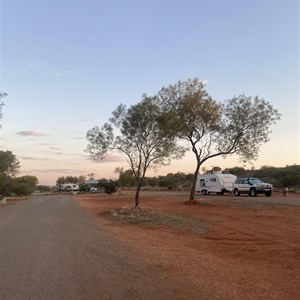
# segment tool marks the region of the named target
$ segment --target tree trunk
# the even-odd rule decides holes
[[[135,207],[138,207],[139,205],[139,200],[140,202],[139,197],[140,189],[138,189],[136,190],[135,199]]]
[[[197,162],[197,166],[194,174],[191,190],[190,192],[190,196],[189,201],[193,201],[195,197],[195,190],[197,182],[197,178],[199,173],[200,166],[201,166],[200,162]]]
[[[139,196],[140,194],[141,187],[141,183],[139,182],[138,181],[137,186],[135,197],[135,207],[138,207],[140,202]]]

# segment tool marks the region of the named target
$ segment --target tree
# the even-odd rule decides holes
[[[11,193],[13,193],[19,196],[28,196],[33,193],[36,189],[37,188],[38,180],[35,176],[26,175],[26,176],[17,177],[12,179],[9,185],[10,194]]]
[[[79,178],[75,176],[65,176],[67,177],[61,176],[60,178],[59,176],[56,182],[56,187],[57,185],[58,189],[61,189],[63,184],[70,183],[72,183],[77,184],[79,180]],[[81,179],[82,181],[82,178]]]
[[[270,126],[280,119],[280,114],[273,108],[271,104],[260,98],[256,97],[252,98],[241,95],[228,100],[224,103],[219,103],[213,99],[207,92],[204,85],[198,78],[182,81],[178,81],[176,84],[160,90],[158,96],[161,106],[166,113],[164,128],[167,133],[176,132],[179,138],[186,141],[195,156],[196,162],[196,167],[190,194],[190,200],[194,200],[196,181],[201,165],[209,159],[219,156],[227,157],[227,155],[236,154],[244,161],[250,161],[256,159],[261,145],[269,140]]]
[[[44,185],[37,185],[37,187],[36,187],[39,192],[50,192],[51,190],[50,186]]]
[[[76,182],[80,185],[85,185],[86,176],[82,175],[81,174],[78,178],[78,182]]]
[[[12,179],[13,178],[18,174],[20,166],[20,164],[15,155],[10,151],[0,151],[0,194],[4,195],[9,193],[9,184]]]
[[[105,184],[104,188],[104,192],[108,194],[111,194],[117,191],[117,187],[115,182],[111,180],[110,180]]]
[[[135,185],[135,177],[132,170],[131,169],[123,171],[125,170],[122,168],[116,168],[115,171],[115,173],[119,173],[118,184],[121,187],[131,187]]]
[[[246,170],[242,167],[241,167],[235,166],[237,167],[227,168],[228,169],[224,170],[224,173],[230,173],[237,176],[238,177],[245,177],[249,176],[249,171]]]
[[[136,182],[135,207],[139,206],[140,200],[140,192],[146,172],[151,167],[157,167],[169,164],[171,158],[181,158],[184,152],[182,147],[176,145],[174,134],[164,134],[160,127],[163,122],[162,115],[159,107],[156,102],[156,98],[144,95],[141,101],[137,104],[132,106],[127,109],[125,105],[119,105],[115,111],[113,111],[112,116],[109,121],[100,128],[96,126],[87,132],[87,137],[88,143],[87,150],[92,158],[100,161],[104,158],[106,154],[112,151],[117,151],[125,155],[127,161],[134,175]],[[115,127],[121,134],[115,137],[113,132]]]
[[[0,92],[0,122],[2,118],[2,108],[4,104],[4,103],[2,99],[4,99],[7,95],[6,93],[2,92]],[[0,124],[0,129],[1,127],[1,122]]]
[[[290,166],[286,166],[285,168],[281,168],[277,169],[277,171],[274,175],[274,176],[280,183],[283,187],[300,187],[300,165],[294,165]]]

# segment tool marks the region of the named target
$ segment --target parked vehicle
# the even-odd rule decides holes
[[[212,174],[202,174],[204,175],[199,174],[197,180],[195,191],[197,192],[201,192],[203,195],[207,195],[211,193],[217,193],[218,195],[222,195],[226,192],[227,192],[231,193],[232,191],[233,184],[235,181],[237,177],[236,176],[231,174],[214,173]]]
[[[245,193],[252,197],[256,197],[258,193],[259,194],[265,194],[265,196],[270,197],[272,194],[272,184],[266,183],[257,178],[237,178],[233,186],[233,192],[235,196],[239,196],[240,194]]]
[[[67,184],[62,184],[61,189],[65,191],[79,191],[79,186],[78,184],[70,183],[65,183]]]
[[[98,191],[99,190],[95,187],[91,186],[90,188],[90,192],[93,193],[97,193]]]

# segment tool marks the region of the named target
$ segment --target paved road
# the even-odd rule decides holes
[[[96,219],[85,211],[69,196],[46,196],[37,197],[14,204],[0,205],[0,300],[14,300],[39,299],[43,300],[68,299],[131,299],[175,299],[185,299],[180,290],[180,283],[174,282],[165,276],[156,264],[147,265],[135,250],[130,249],[108,233]]]

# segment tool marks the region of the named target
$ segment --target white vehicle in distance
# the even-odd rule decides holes
[[[211,174],[202,174],[204,175],[199,174],[197,180],[195,191],[197,192],[201,192],[203,195],[207,195],[211,193],[216,193],[219,195],[224,195],[225,192],[232,193],[232,187],[237,177],[237,176],[231,174],[213,173]]]
[[[62,184],[61,189],[64,191],[75,191],[73,192],[77,191],[75,192],[79,191],[79,186],[78,184],[70,183],[65,183],[67,184]]]
[[[90,192],[93,193],[97,193],[98,191],[99,190],[95,187],[91,186],[90,188]]]
[[[270,197],[272,194],[272,184],[266,183],[257,178],[237,178],[233,186],[233,192],[235,196],[239,196],[244,193],[247,194],[252,197],[256,197],[258,193],[259,194],[265,194],[265,196]]]

